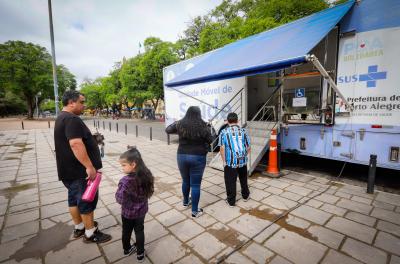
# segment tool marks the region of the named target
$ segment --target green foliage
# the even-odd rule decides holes
[[[20,41],[9,41],[0,45],[0,85],[4,90],[12,93],[25,101],[28,112],[28,118],[33,118],[33,112],[35,105],[35,95],[40,94],[39,100],[46,98],[54,97],[52,74],[51,56],[43,47],[31,43],[27,43]],[[61,65],[57,68],[59,75],[59,90],[61,93],[67,89],[76,89],[76,84],[75,77],[71,74],[65,66]]]
[[[107,106],[106,100],[107,94],[102,84],[102,80],[103,79],[99,78],[94,81],[92,81],[88,80],[82,83],[81,86],[80,92],[81,92],[85,95],[86,101],[86,105],[88,108],[95,109],[102,109],[102,108]]]
[[[51,99],[47,99],[42,101],[39,107],[41,111],[49,111],[54,113],[55,111],[55,101]],[[59,109],[62,109],[62,102],[59,102]]]
[[[4,90],[0,95],[0,115],[1,117],[10,115],[21,114],[25,112],[25,104],[23,100],[18,96],[14,94],[10,91],[5,92]]]
[[[188,28],[184,31],[184,35],[181,39],[184,44],[185,42],[186,48],[187,46],[186,52],[184,58],[188,58],[201,54],[200,49],[199,51],[200,43],[200,35],[205,27],[211,22],[207,16],[201,17],[202,16],[197,16],[189,22]]]
[[[224,0],[218,6],[207,15],[194,17],[188,24],[187,28],[175,43],[166,42],[156,37],[147,37],[143,43],[144,52],[128,59],[123,58],[121,63],[116,63],[111,71],[107,76],[99,78],[94,81],[86,80],[81,86],[81,91],[86,95],[87,107],[100,109],[108,108],[114,105],[129,107],[136,106],[141,107],[145,100],[151,100],[155,109],[159,101],[164,98],[163,89],[163,68],[177,62],[221,47],[235,41],[273,28],[319,11],[328,7],[328,2],[323,0]],[[69,83],[64,87],[74,87],[73,83]],[[68,76],[68,71],[63,75]],[[344,0],[336,0],[341,3]]]
[[[153,103],[153,107],[156,108],[158,104],[158,100],[164,98],[163,83],[163,68],[177,62],[178,60],[177,54],[174,51],[174,45],[168,42],[164,42],[158,39],[154,38],[148,38],[145,42],[145,46],[146,52],[140,60],[139,67],[140,76],[143,82],[144,86],[149,93],[150,97]],[[147,44],[149,39],[151,40],[151,44]]]
[[[75,77],[65,66],[61,64],[62,65],[57,65],[57,73],[58,89],[58,93],[62,95],[66,90],[76,90],[77,86],[77,83]],[[54,89],[53,89],[51,94],[49,95],[54,98]]]
[[[0,71],[2,76],[2,85],[8,90],[19,96],[23,97],[27,104],[29,118],[33,118],[34,98],[37,93],[47,91],[52,88],[51,79],[51,58],[48,52],[42,47],[33,44],[20,41],[9,41],[3,44],[0,44]]]
[[[184,43],[188,49],[180,49],[181,53],[184,51],[186,56],[179,56],[185,58],[190,57],[216,49],[235,41],[264,31],[289,22],[303,17],[327,8],[328,4],[323,0],[243,0],[237,1],[229,0],[225,0],[206,16],[202,17],[197,17],[190,22],[187,30],[184,31],[184,36],[179,39],[180,43]]]

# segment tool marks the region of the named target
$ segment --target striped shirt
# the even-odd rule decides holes
[[[226,165],[230,167],[235,168],[242,167],[246,165],[248,160],[247,155],[247,149],[250,145],[250,140],[245,129],[242,128],[237,125],[228,126],[228,127],[221,131],[219,138],[219,145],[224,147]]]

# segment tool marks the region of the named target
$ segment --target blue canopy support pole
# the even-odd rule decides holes
[[[343,101],[348,108],[350,112],[353,111],[353,105],[352,105],[346,100],[345,96],[341,93],[336,84],[328,73],[325,69],[321,64],[318,59],[315,55],[308,55],[307,58],[308,61],[312,62],[324,78],[325,79],[329,82],[330,86],[333,88],[336,93]]]

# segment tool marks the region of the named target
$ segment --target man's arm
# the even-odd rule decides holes
[[[86,179],[89,179],[94,180],[96,176],[96,170],[93,165],[87,153],[86,147],[85,146],[81,138],[75,138],[69,140],[69,143],[74,154],[74,155],[82,165],[86,168],[86,172],[88,176]]]
[[[220,152],[221,158],[223,162],[223,166],[225,166],[226,163],[225,158],[225,151],[224,146],[220,146]]]
[[[247,153],[250,153],[251,149],[250,144],[250,139],[248,135],[246,130],[244,130],[245,134],[244,132],[245,140],[245,145]]]

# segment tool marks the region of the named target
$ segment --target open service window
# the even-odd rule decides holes
[[[321,76],[312,76],[312,77],[297,79],[286,79],[282,96],[282,107],[285,114],[285,122],[292,123],[320,123],[321,119],[321,97],[322,89],[321,82],[322,84]]]
[[[312,61],[289,68],[285,69],[282,81],[283,86],[282,93],[282,104],[283,122],[288,123],[300,123],[319,124],[332,125],[334,119],[333,112],[335,101],[335,94],[334,90]],[[313,48],[310,54],[313,54],[315,58],[319,58],[323,67],[332,79],[336,79],[337,51],[338,29],[334,28],[330,32],[317,46]]]

